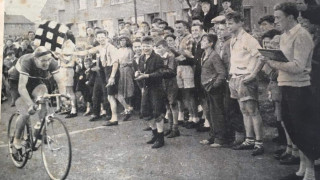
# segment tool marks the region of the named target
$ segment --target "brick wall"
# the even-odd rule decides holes
[[[64,4],[58,6],[48,2],[42,13],[44,18],[51,19],[57,17],[57,21],[67,24],[73,24],[72,29],[76,35],[82,34],[80,32],[84,26],[88,26],[88,21],[97,21],[95,25],[102,27],[107,24],[109,32],[113,30],[117,31],[118,24],[118,20],[122,19],[126,21],[134,19],[134,7],[133,0],[121,4],[111,5],[111,0],[102,0],[102,7],[96,7],[96,0],[86,0],[86,9],[79,10],[79,0],[60,0]],[[157,17],[162,17],[165,19],[170,19],[171,25],[174,20],[181,19],[186,19],[186,10],[188,7],[186,3],[179,3],[183,0],[137,0],[137,13],[139,18],[150,23],[152,14]],[[247,23],[252,26],[249,28],[258,27],[257,23],[260,17],[270,14],[273,14],[273,7],[277,2],[291,1],[295,1],[293,0],[243,0],[243,6],[250,15],[250,22]],[[53,12],[57,12],[57,9],[61,9],[56,14]],[[53,2],[53,0],[49,0],[47,1]],[[112,34],[118,32],[110,32]]]
[[[10,36],[8,35],[15,36],[20,36],[25,34],[29,31],[35,31],[35,26],[30,24],[9,24],[5,23],[4,26],[4,36]]]

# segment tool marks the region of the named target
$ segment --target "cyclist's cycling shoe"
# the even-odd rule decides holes
[[[15,148],[13,144],[12,148],[13,152],[12,153],[12,157],[13,157],[15,161],[20,162],[24,161],[23,160],[22,155],[22,148],[18,149]]]

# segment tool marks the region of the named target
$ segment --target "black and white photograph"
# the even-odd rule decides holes
[[[200,180],[320,180],[320,0],[0,0],[0,77],[1,92],[0,119],[0,179],[7,180]]]

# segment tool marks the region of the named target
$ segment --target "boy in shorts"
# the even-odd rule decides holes
[[[150,126],[152,129],[153,136],[151,140],[146,143],[149,144],[153,144],[152,148],[159,148],[164,146],[164,131],[163,133],[164,126],[164,122],[162,114],[165,114],[164,95],[162,83],[162,74],[158,71],[164,67],[164,63],[160,56],[156,54],[153,50],[154,40],[150,37],[146,37],[142,39],[142,50],[143,54],[139,60],[138,71],[136,71],[135,76],[137,81],[141,81],[143,83],[142,92],[142,114],[144,118],[148,121]]]
[[[229,82],[229,86],[231,94],[231,98],[237,99],[239,103],[241,111],[243,115],[244,122],[246,133],[246,140],[238,146],[233,147],[236,150],[244,150],[253,149],[252,155],[254,156],[263,154],[264,152],[263,144],[262,140],[263,136],[262,131],[262,121],[258,107],[258,83],[256,77],[257,73],[261,70],[263,63],[257,58],[261,55],[258,50],[261,48],[257,40],[255,39],[243,29],[244,20],[241,14],[237,12],[231,12],[226,15],[227,28],[232,35],[232,38],[230,44],[231,55],[230,62],[230,72],[231,78]]]
[[[177,81],[176,77],[171,77],[173,78],[163,79],[163,83],[166,101],[166,108],[168,115],[169,122],[170,126],[168,131],[167,131],[165,135],[169,138],[173,138],[179,136],[180,136],[180,132],[178,129],[178,113],[177,100],[178,88]],[[175,72],[176,72],[177,66],[177,62],[175,61],[175,57],[173,53],[171,52],[167,43],[165,40],[160,40],[156,45],[156,53],[160,55],[163,58],[164,64],[167,68],[169,68]]]

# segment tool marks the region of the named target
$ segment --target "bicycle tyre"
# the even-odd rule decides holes
[[[20,162],[16,160],[13,156],[13,149],[12,151],[13,142],[15,131],[15,127],[14,118],[16,118],[21,114],[17,113],[13,113],[10,118],[9,120],[8,127],[7,135],[8,137],[8,143],[9,155],[11,159],[12,160],[14,165],[18,168],[23,168],[26,164],[29,158],[29,152],[26,152],[25,150],[25,157],[24,155],[21,162]],[[25,130],[28,136],[33,132],[29,132],[30,129],[29,128],[28,123],[26,123],[24,131]],[[23,133],[24,134],[25,132],[23,132]],[[13,133],[12,131],[13,129]],[[29,138],[31,137],[27,137]]]
[[[50,117],[46,120],[42,133],[42,142],[41,149],[42,159],[47,173],[51,179],[65,179],[68,175],[71,167],[72,155],[72,150],[69,132],[68,131],[65,125],[62,120],[56,117]],[[67,147],[66,154],[65,155],[64,153],[62,157],[57,157],[57,155],[53,153],[60,151],[60,149],[65,149],[64,145],[55,149],[54,148],[53,146],[56,146],[52,143],[56,143],[59,145],[59,137],[63,137],[64,135],[66,142],[63,144]],[[50,128],[54,129],[52,124],[55,124],[55,126],[61,126],[59,130],[60,130],[60,134],[52,134],[49,131]],[[54,159],[50,159],[49,155],[54,155]],[[58,164],[63,161],[65,161],[66,162],[61,165],[55,165]],[[50,150],[47,152],[48,148]],[[66,155],[68,157],[63,157]]]

